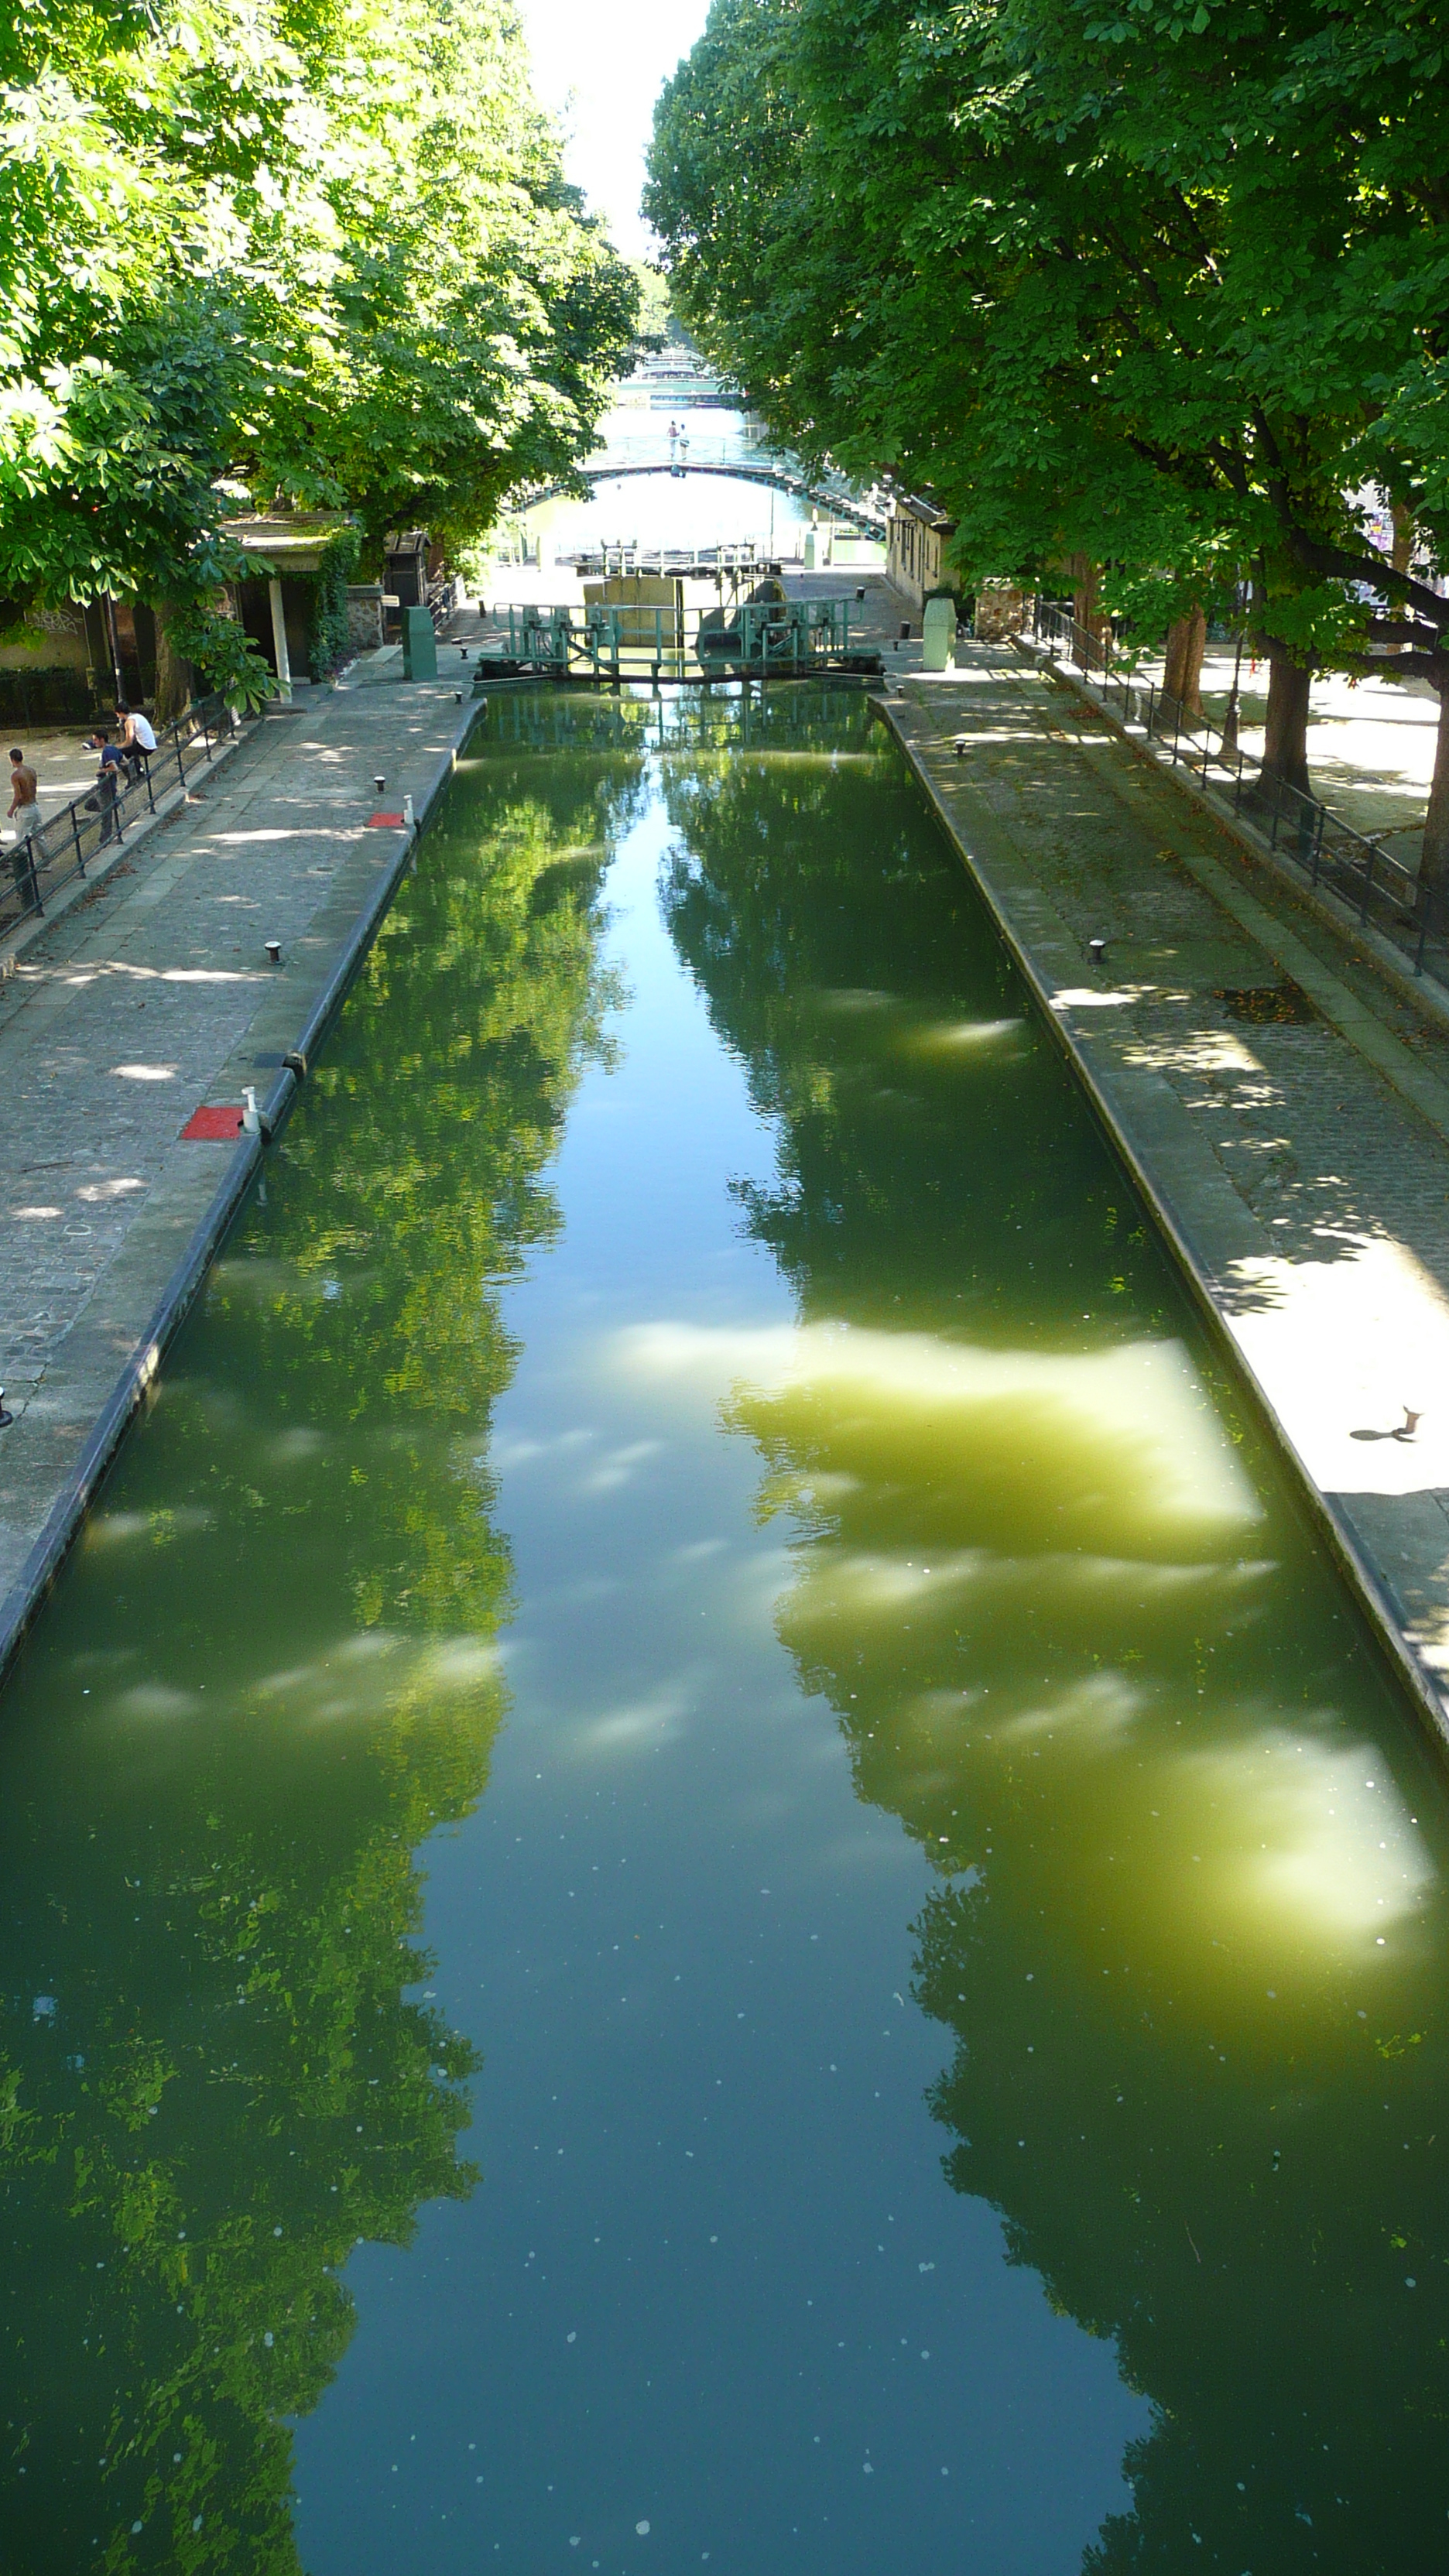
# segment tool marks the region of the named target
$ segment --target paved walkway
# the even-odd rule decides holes
[[[0,1595],[12,1586],[233,1158],[235,1143],[183,1141],[180,1131],[201,1103],[240,1104],[248,1082],[265,1096],[405,841],[401,830],[368,823],[412,794],[420,817],[476,712],[465,695],[471,663],[436,684],[403,685],[396,653],[367,657],[348,681],[306,707],[268,719],[218,768],[202,792],[95,879],[78,904],[24,948],[0,997],[0,1376],[15,1423],[0,1431]],[[281,941],[282,965],[268,964],[266,939]]]
[[[45,731],[13,726],[4,734],[2,749],[19,746],[37,773],[38,798],[43,820],[47,820],[72,800],[88,796],[95,785],[99,756],[85,746],[94,723],[79,721]],[[316,696],[331,695],[303,682],[293,684],[298,704],[304,706]],[[0,821],[0,845],[8,846],[15,836],[8,822]],[[117,731],[113,717],[105,720],[114,738]],[[9,801],[8,787],[0,808],[2,818]],[[8,759],[0,777],[8,778]]]
[[[1267,866],[1256,863],[1165,779],[1144,767],[1091,705],[1009,654],[980,646],[949,680],[911,679],[889,715],[1116,1132],[1323,1503],[1327,1526],[1409,1645],[1420,1701],[1449,1733],[1449,1024],[1418,1009]],[[1103,966],[1090,962],[1094,937],[1108,941]]]
[[[1308,737],[1309,770],[1314,792],[1359,831],[1378,839],[1403,863],[1416,869],[1437,741],[1439,698],[1426,680],[1398,682],[1376,674],[1354,682],[1340,674],[1325,674],[1311,683]],[[1267,697],[1268,667],[1245,656],[1240,669],[1240,743],[1246,752],[1262,757]],[[1210,722],[1221,726],[1236,669],[1233,649],[1213,645],[1205,657],[1202,678],[1203,707]],[[1160,683],[1163,667],[1161,655],[1143,660],[1142,676]]]

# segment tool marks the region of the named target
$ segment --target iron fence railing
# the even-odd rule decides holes
[[[740,601],[708,610],[664,604],[590,603],[581,611],[572,605],[499,606],[485,622],[477,648],[479,664],[560,675],[698,677],[702,672],[726,677],[746,673],[790,675],[820,667],[879,667],[879,655],[871,651],[851,629],[853,601],[827,599],[784,602]]]
[[[1363,926],[1371,921],[1412,959],[1414,972],[1449,984],[1449,916],[1442,900],[1419,886],[1415,872],[1373,836],[1362,833],[1322,800],[1264,774],[1262,762],[1204,716],[1190,714],[1177,697],[1116,662],[1110,628],[1095,634],[1066,612],[1039,600],[1032,632],[1051,658],[1068,658],[1095,686],[1103,702],[1120,706],[1125,730],[1137,730],[1167,751],[1172,765],[1187,769],[1207,791],[1265,834],[1271,847],[1296,863],[1315,887],[1325,882],[1354,907]]]
[[[218,747],[238,734],[244,721],[217,695],[199,702],[158,736],[156,749],[124,771],[102,778],[86,796],[73,800],[53,814],[25,841],[12,843],[0,852],[0,936],[29,916],[43,914],[47,903],[76,877],[83,877],[101,854],[119,842],[171,792],[209,762]]]

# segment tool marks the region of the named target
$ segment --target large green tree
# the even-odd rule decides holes
[[[1446,542],[1442,323],[1447,278],[1436,99],[1445,11],[1397,0],[1373,11],[1295,0],[1235,9],[1079,0],[987,0],[923,8],[905,0],[717,0],[705,35],[660,102],[647,198],[686,318],[782,432],[810,452],[935,491],[956,520],[960,572],[1041,579],[1073,556],[1106,567],[1106,594],[1148,632],[1196,604],[1225,607],[1250,576],[1255,628],[1272,665],[1269,772],[1303,786],[1307,683],[1314,666],[1361,666],[1371,642],[1409,648],[1398,667],[1445,686],[1448,609],[1429,580],[1392,567],[1368,542],[1360,488],[1372,481],[1415,519],[1423,563],[1436,566]],[[1443,872],[1448,811],[1425,852],[1431,875]]]
[[[34,0],[0,30],[0,268],[9,289],[0,328],[0,597],[11,614],[108,592],[156,603],[179,644],[227,681],[245,667],[245,639],[214,613],[222,579],[236,564],[224,530],[229,506],[332,506],[355,514],[373,557],[388,524],[426,522],[444,542],[460,543],[486,529],[511,483],[567,472],[583,452],[634,325],[638,288],[561,172],[558,138],[531,98],[521,35],[505,0],[357,0],[168,0],[107,10],[80,0]]]

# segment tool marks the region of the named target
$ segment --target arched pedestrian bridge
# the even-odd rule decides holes
[[[679,434],[671,439],[660,436],[620,441],[588,459],[579,471],[592,492],[603,482],[655,475],[706,476],[749,482],[776,490],[875,537],[884,534],[889,516],[887,501],[877,489],[864,490],[837,476],[812,474],[798,459],[737,438],[694,438],[685,413]],[[573,497],[578,486],[571,481],[558,480],[517,495],[512,506],[523,511],[554,497]]]

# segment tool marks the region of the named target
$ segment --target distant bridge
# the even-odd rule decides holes
[[[652,475],[700,475],[743,481],[778,490],[870,535],[882,535],[888,523],[889,509],[878,493],[860,491],[832,477],[814,477],[795,460],[759,450],[735,451],[724,441],[692,441],[685,435],[662,452],[649,442],[650,453],[641,455],[637,444],[624,451],[604,451],[579,469],[592,491],[602,482]],[[511,507],[524,511],[554,497],[570,497],[574,486],[560,479],[517,496]]]

